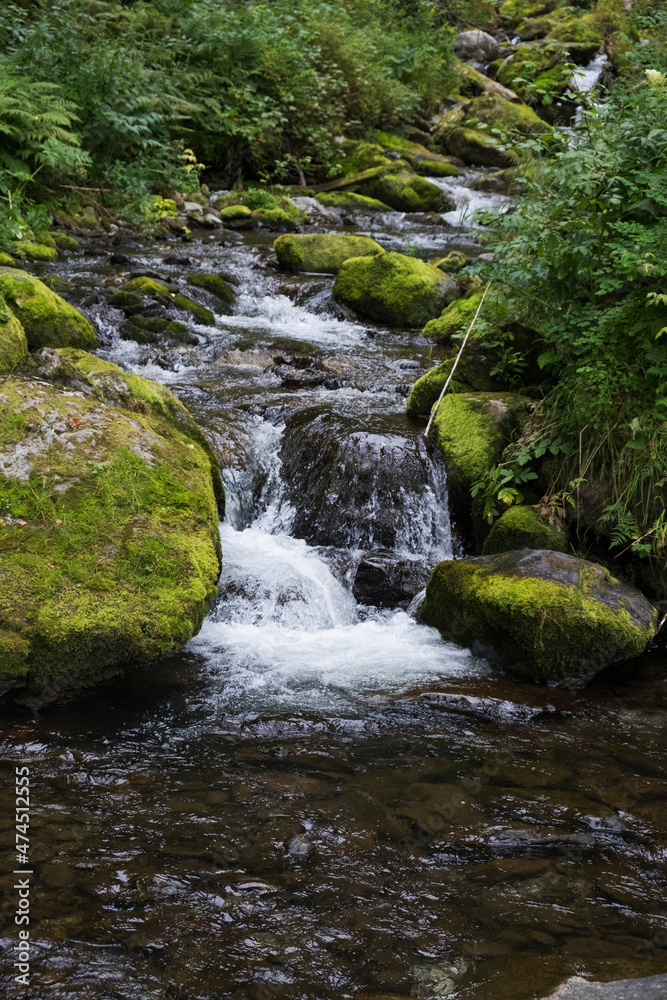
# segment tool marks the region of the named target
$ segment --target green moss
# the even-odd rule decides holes
[[[541,518],[535,508],[528,506],[513,506],[506,510],[494,524],[484,544],[483,551],[485,555],[526,548],[559,551],[564,552],[568,550],[568,541],[565,535],[550,525],[547,519]]]
[[[0,295],[0,373],[11,372],[27,353],[28,347],[26,335],[20,322],[6,306],[4,299]]]
[[[256,220],[274,227],[278,227],[293,230],[297,227],[299,222],[306,217],[305,213],[297,218],[294,218],[293,214],[286,212],[281,206],[273,209],[260,209],[253,212],[252,217]]]
[[[385,172],[364,182],[362,193],[379,200],[398,211],[411,212],[443,212],[452,210],[455,206],[451,199],[439,188],[424,178],[404,168],[397,171]]]
[[[490,128],[496,128],[508,134],[519,133],[523,135],[541,135],[551,131],[551,127],[546,123],[527,105],[514,103],[495,95],[483,95],[473,99],[469,104],[466,110],[466,123],[474,127],[478,123],[486,124]]]
[[[471,494],[472,485],[483,477],[499,459],[512,434],[526,420],[531,408],[531,402],[524,397],[510,393],[488,392],[464,392],[446,395],[439,407],[432,425],[432,437],[443,456],[447,470],[449,498],[455,518],[466,527],[472,526],[478,538],[484,534],[480,502],[473,504]]]
[[[220,217],[223,222],[230,222],[243,220],[245,219],[250,220],[252,216],[252,210],[244,205],[239,204],[233,205],[224,205],[219,208],[220,213]],[[217,202],[215,207],[219,207]]]
[[[175,306],[188,312],[202,325],[215,326],[215,316],[210,310],[186,296],[179,294],[171,294],[171,300]]]
[[[431,369],[417,380],[412,387],[406,407],[406,414],[411,418],[427,417],[438,398],[452,370],[455,358],[451,358],[436,366]],[[462,377],[462,363],[458,364],[454,377],[450,383],[450,392],[455,393],[470,391],[470,387]]]
[[[439,344],[446,345],[450,343],[453,336],[464,334],[468,329],[474,317],[482,297],[482,292],[478,292],[468,297],[457,299],[448,306],[439,317],[433,319],[426,324],[423,331],[424,336]],[[486,301],[483,311],[487,311]]]
[[[467,257],[463,252],[454,250],[442,258],[436,258],[430,262],[444,272],[450,274],[455,273],[462,269],[467,264]]]
[[[357,257],[346,261],[341,267],[334,283],[333,294],[334,299],[347,305],[364,318],[391,325],[412,327],[421,325],[430,317],[438,313],[449,294],[451,282],[439,269],[416,258],[392,252],[379,254],[372,257]]]
[[[137,292],[121,290],[110,296],[109,300],[109,304],[116,308],[121,309],[128,314],[139,312],[143,307],[143,296]]]
[[[544,14],[552,10],[556,5],[556,0],[505,0],[500,6],[498,12],[502,20],[512,24],[517,24],[524,19]]]
[[[187,326],[181,323],[158,317],[131,316],[120,328],[120,334],[123,339],[134,340],[139,343],[154,343],[161,339],[177,342],[190,342],[192,338]]]
[[[30,467],[12,467],[5,462],[0,482],[2,575],[0,579],[0,649],[10,657],[0,656],[0,679],[27,673],[28,693],[49,698],[48,690],[66,693],[93,685],[128,667],[147,663],[178,648],[198,630],[215,592],[220,553],[216,492],[209,449],[183,405],[166,389],[77,350],[47,358],[51,374],[37,368],[37,381],[28,374],[10,376],[2,385],[5,409],[25,419],[1,424],[0,445],[5,455],[14,453],[19,442],[30,449]],[[58,434],[44,434],[46,428],[58,427]]]
[[[439,563],[430,578],[419,617],[425,623],[439,628],[444,636],[499,660],[515,673],[540,681],[579,684],[605,665],[639,655],[653,635],[656,615],[640,596],[616,583],[601,567],[560,553],[520,551],[475,559]]]
[[[132,279],[125,284],[123,288],[123,292],[135,292],[143,296],[157,296],[169,294],[170,290],[167,286],[147,276],[141,276]]]
[[[518,25],[517,34],[523,40],[531,40],[545,37],[562,42],[572,42],[589,45],[596,50],[602,42],[602,36],[595,26],[595,20],[593,14],[583,14],[580,9],[573,7],[564,7],[538,18],[527,18]]]
[[[60,295],[72,292],[72,282],[57,275],[49,275],[41,277],[40,279],[48,288]]]
[[[34,242],[43,246],[51,248],[56,248],[57,244],[53,236],[47,230],[41,230],[33,233]]]
[[[539,41],[530,43],[525,43],[517,47],[512,56],[505,61],[498,72],[498,81],[521,95],[529,91],[528,85],[535,82],[545,73],[553,69],[564,62],[567,54],[561,44],[551,41]]]
[[[375,211],[384,212],[391,211],[391,207],[378,200],[355,193],[347,192],[330,192],[317,195],[317,200],[326,207],[339,208],[349,210],[355,210],[377,212]]]
[[[58,232],[53,232],[53,239],[57,248],[69,251],[77,251],[80,247],[78,240],[66,234]]]
[[[430,158],[415,158],[413,161],[413,169],[419,174],[426,177],[440,177],[455,176],[459,175],[460,171],[458,167],[444,160],[438,160]]]
[[[219,275],[209,273],[197,272],[192,272],[186,276],[187,282],[192,286],[204,289],[227,305],[233,304],[235,297],[234,293],[229,284]]]
[[[17,267],[16,263],[12,257],[8,254],[0,251],[0,267]]]
[[[279,263],[283,268],[293,271],[336,273],[343,263],[350,258],[384,253],[383,248],[374,240],[368,237],[343,234],[323,234],[319,235],[282,235],[273,244]]]
[[[58,260],[58,253],[56,248],[25,239],[16,241],[10,244],[10,248],[13,255],[19,259],[24,260],[31,260],[36,262],[53,261]]]
[[[35,350],[43,346],[64,346],[93,347],[97,344],[94,328],[81,313],[48,288],[40,281],[23,271],[0,267],[0,292],[22,325],[27,337],[29,348]]]
[[[381,166],[389,165],[391,161],[387,157],[382,146],[372,142],[346,140],[342,147],[343,160],[336,167],[336,176],[345,176]]]
[[[447,147],[450,153],[458,157],[468,164],[498,167],[505,167],[513,163],[513,156],[493,135],[466,127],[460,127],[453,130],[447,138]]]

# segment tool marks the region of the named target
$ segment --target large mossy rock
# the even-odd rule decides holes
[[[535,507],[520,505],[508,508],[493,525],[483,547],[483,555],[490,555],[524,548],[550,550],[564,552],[568,550],[568,541],[566,535],[550,525],[548,519],[541,517]]]
[[[469,328],[474,318],[481,301],[483,293],[480,291],[466,297],[457,299],[446,307],[441,315],[430,320],[425,326],[423,332],[424,336],[441,345],[450,345],[453,336],[465,334]],[[491,303],[488,295],[484,305],[480,311],[480,315],[488,313]]]
[[[591,49],[591,55],[599,47],[603,39],[595,24],[593,14],[583,14],[580,8],[572,7],[564,7],[539,17],[530,17],[523,20],[517,27],[517,36],[524,41],[528,41],[541,38],[547,38],[562,42],[572,42],[589,45]]]
[[[21,324],[6,306],[4,300],[0,297],[0,374],[11,372],[27,353],[28,347],[26,335]]]
[[[455,206],[451,198],[440,188],[423,177],[406,169],[400,169],[394,172],[385,172],[364,182],[362,193],[379,200],[396,210],[404,212],[444,212],[453,210]]]
[[[526,18],[530,18],[545,14],[553,10],[556,5],[556,0],[505,0],[500,6],[498,12],[502,21],[510,25],[515,25]]]
[[[22,270],[0,267],[0,293],[24,329],[30,350],[36,350],[44,346],[88,348],[95,347],[97,342],[94,328],[80,312],[56,294],[41,281]]]
[[[168,286],[147,276],[138,276],[127,282],[120,291],[113,296],[112,303],[123,309],[119,296],[125,295],[140,296],[143,308],[143,298],[153,299],[165,307],[171,306],[188,313],[198,322],[205,326],[215,326],[215,317],[212,311],[189,297],[178,292],[177,288]]]
[[[69,697],[127,668],[150,662],[182,646],[198,630],[216,592],[220,561],[218,515],[224,496],[217,466],[206,440],[187,410],[169,390],[82,351],[45,349],[27,358],[0,386],[2,409],[12,417],[0,422],[0,551],[0,691],[23,688],[16,697],[32,706]]]
[[[496,95],[489,94],[474,98],[468,105],[466,109],[466,124],[473,128],[480,122],[491,128],[497,128],[509,134],[518,133],[522,135],[541,135],[552,131],[551,126],[545,122],[526,104],[512,102]]]
[[[476,543],[480,548],[486,529],[483,514],[483,506],[480,495],[473,501],[471,491],[473,485],[482,478],[500,458],[513,433],[523,425],[534,407],[534,403],[526,397],[512,393],[476,392],[464,392],[445,395],[434,418],[431,434],[445,461],[450,504],[453,516],[462,529],[473,534]]]
[[[502,168],[511,166],[515,159],[509,151],[493,136],[485,132],[467,127],[459,127],[452,130],[447,136],[446,141],[448,151],[468,164],[488,166]]]
[[[419,615],[421,622],[438,628],[445,637],[466,646],[524,678],[576,687],[584,684],[592,675],[607,666],[639,655],[656,632],[657,612],[641,593],[616,581],[603,567],[567,554],[545,550],[522,549],[497,555],[440,563],[433,571]]]
[[[351,258],[342,265],[334,282],[333,299],[350,307],[363,318],[393,326],[417,327],[439,313],[447,300],[460,293],[455,283],[436,267],[417,258],[391,252],[369,257]]]
[[[286,234],[277,238],[273,245],[280,266],[287,270],[324,273],[336,273],[344,262],[350,258],[383,254],[384,250],[376,241],[369,237],[344,234],[330,234],[298,235]]]
[[[542,40],[519,44],[512,55],[505,60],[498,70],[497,78],[500,83],[512,89],[523,98],[530,99],[536,89],[544,89],[554,94],[564,91],[571,74],[569,63],[571,53],[562,43],[550,40]]]
[[[384,212],[391,211],[391,207],[376,199],[355,193],[344,191],[318,194],[317,199],[325,207],[342,209],[348,211]]]
[[[203,272],[191,272],[186,277],[186,281],[191,285],[203,289],[213,296],[226,306],[231,306],[235,299],[235,295],[229,284],[222,276],[215,274]]]

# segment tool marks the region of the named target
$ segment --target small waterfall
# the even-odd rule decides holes
[[[569,86],[583,95],[591,92],[599,82],[603,72],[609,65],[609,57],[604,53],[597,53],[586,67],[577,67],[568,82]]]

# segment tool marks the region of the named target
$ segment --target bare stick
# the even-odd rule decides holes
[[[83,187],[65,184],[60,184],[59,187],[66,189],[81,191],[108,192],[112,191],[112,189],[92,187]]]
[[[480,312],[482,306],[491,282],[488,281],[474,317],[469,327],[448,377],[437,401],[432,410],[424,435],[426,437],[428,436],[432,423],[448,387],[451,381],[468,339]]]

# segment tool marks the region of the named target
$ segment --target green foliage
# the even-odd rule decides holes
[[[510,458],[493,483],[479,484],[493,515],[500,488],[513,490],[524,465],[543,462],[548,448],[556,460],[550,462],[551,489],[556,492],[575,479],[597,484],[589,491],[585,519],[610,536],[614,544],[629,542],[638,553],[663,550],[666,538],[661,519],[667,483],[667,447],[664,440],[667,415],[667,191],[667,94],[656,71],[633,88],[618,86],[609,98],[588,109],[574,134],[556,130],[549,144],[550,159],[536,161],[529,174],[521,212],[497,218],[491,240],[496,257],[489,274],[509,292],[510,308],[531,308],[547,345],[538,362],[554,384],[543,405],[543,424],[529,451]],[[535,142],[524,144],[524,155],[540,153],[542,148]]]

